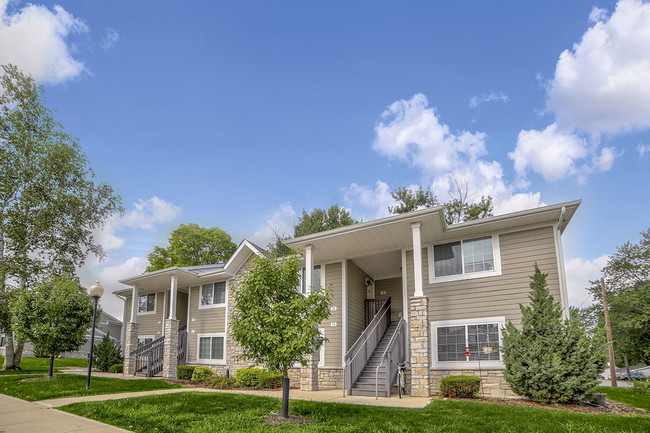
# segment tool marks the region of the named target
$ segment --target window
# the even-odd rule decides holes
[[[505,322],[505,318],[496,318],[469,320],[465,323],[457,320],[445,322],[432,323],[432,336],[434,340],[433,346],[435,354],[433,364],[446,364],[458,362],[484,362],[495,361],[500,362],[501,358],[500,337],[500,328]]]
[[[150,343],[154,341],[154,337],[152,336],[139,336],[138,339],[138,348]]]
[[[437,245],[429,249],[429,267],[432,271],[428,277],[431,284],[437,279],[447,280],[501,274],[497,236],[487,236],[485,237],[477,238]]]
[[[312,277],[312,288],[306,288],[305,275],[306,268],[302,268],[301,275],[301,294],[307,294],[311,289],[318,290],[321,286],[321,266],[316,264],[313,268]]]
[[[5,335],[0,335],[0,347],[5,347]]]
[[[203,308],[213,306],[221,306],[225,305],[226,301],[226,282],[219,282],[215,283],[203,284],[201,288],[200,308]]]
[[[198,356],[197,358],[199,362],[218,361],[225,362],[225,346],[224,348],[225,338],[224,334],[200,334],[198,337]]]
[[[155,313],[156,307],[156,296],[155,292],[150,294],[142,295],[139,296],[138,313],[142,314]]]

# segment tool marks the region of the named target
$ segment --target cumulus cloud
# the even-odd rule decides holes
[[[264,225],[247,238],[252,242],[264,248],[270,243],[275,241],[275,235],[276,233],[281,236],[293,235],[293,224],[296,214],[296,213],[292,205],[288,202],[282,204],[273,212],[265,217]]]
[[[593,300],[586,288],[590,286],[589,282],[600,278],[602,269],[606,264],[608,259],[608,255],[602,255],[593,259],[575,258],[568,261],[565,266],[566,273],[568,298],[569,304],[576,307],[585,306],[592,304]]]
[[[479,96],[473,96],[469,101],[469,106],[472,108],[477,108],[480,104],[488,102],[497,101],[504,103],[506,103],[509,101],[509,97],[501,91],[492,90]]]
[[[391,189],[387,183],[378,179],[374,188],[353,183],[348,186],[345,190],[344,199],[345,203],[350,205],[355,214],[355,218],[360,218],[367,221],[385,217],[389,215],[388,206],[394,206],[396,203],[390,194]]]
[[[113,28],[107,27],[106,32],[100,44],[104,50],[108,50],[115,46],[119,40],[120,36]]]
[[[82,73],[85,69],[83,62],[73,58],[67,39],[70,34],[88,33],[88,28],[83,21],[75,17],[60,6],[55,5],[51,11],[46,6],[29,4],[13,13],[8,11],[8,0],[0,0],[0,58],[3,63],[11,63],[16,65],[25,72],[31,74],[37,82],[56,84],[72,79]]]
[[[550,84],[546,109],[555,114],[557,123],[564,129],[579,128],[590,133],[605,133],[612,134],[650,127],[650,41],[650,4],[637,0],[621,0],[609,18],[604,10],[595,8],[589,16],[593,24],[571,50],[562,52],[556,66],[555,74]]]
[[[639,144],[636,148],[640,158],[643,158],[646,154],[650,154],[650,145],[647,145]]]

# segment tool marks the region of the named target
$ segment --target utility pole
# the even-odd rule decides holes
[[[607,302],[605,287],[603,278],[600,279],[601,285],[603,298],[605,319],[606,323],[607,331],[607,339],[609,351],[610,368],[611,384],[612,387],[617,387],[615,361],[612,340],[612,331]]]

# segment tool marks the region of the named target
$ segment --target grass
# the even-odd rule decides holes
[[[25,357],[21,359],[21,366],[22,370],[12,370],[4,371],[0,370],[0,376],[7,375],[20,375],[46,373],[49,367],[49,358],[41,358]],[[55,372],[64,367],[88,367],[88,359],[59,358],[55,358],[54,365]],[[0,368],[4,361],[4,357],[0,356]]]
[[[613,387],[598,387],[596,392],[607,394],[607,398],[615,401],[625,403],[632,406],[644,409],[650,412],[650,394],[643,394],[635,393],[631,388]]]
[[[81,403],[65,406],[62,410],[137,432],[258,432],[262,431],[305,432],[474,432],[488,433],[497,432],[555,433],[650,432],[650,417],[637,417],[583,414],[518,406],[509,406],[475,402],[435,400],[424,409],[393,408],[304,401],[291,401],[290,408],[291,414],[307,417],[311,422],[304,425],[283,423],[268,426],[264,421],[266,414],[280,411],[280,400],[274,398],[235,394],[186,392],[181,394],[152,396],[104,402]]]
[[[172,384],[164,381],[147,379],[131,380],[92,377],[91,390],[86,390],[87,375],[57,374],[54,380],[33,381],[25,382],[26,378],[20,376],[0,377],[0,393],[5,394],[29,401],[33,401],[57,398],[141,391],[176,388],[182,388],[182,385]]]

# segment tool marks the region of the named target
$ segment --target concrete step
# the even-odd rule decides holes
[[[365,390],[353,388],[350,391],[350,395],[366,396],[371,397],[375,397],[375,391],[374,389],[370,390]],[[378,391],[377,396],[380,397],[386,397],[386,396],[385,392]]]

